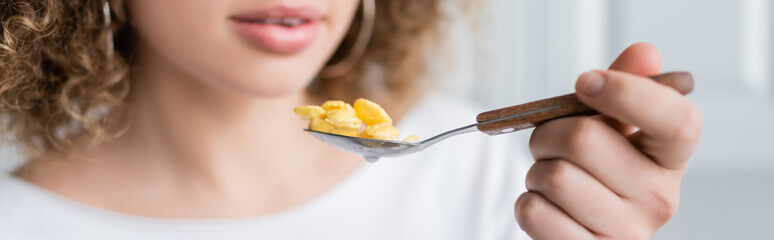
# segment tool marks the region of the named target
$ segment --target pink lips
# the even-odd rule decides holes
[[[258,11],[241,14],[230,17],[238,34],[247,41],[266,51],[283,54],[289,54],[301,52],[312,44],[315,40],[318,34],[322,15],[316,8],[306,5],[294,6],[282,4],[268,7]]]

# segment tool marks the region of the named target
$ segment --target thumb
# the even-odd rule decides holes
[[[614,70],[631,73],[632,74],[642,76],[650,76],[659,74],[661,70],[661,57],[656,47],[648,43],[637,43],[632,45],[623,51],[614,62],[610,65],[609,69]]]
[[[659,74],[661,70],[661,57],[656,47],[648,43],[640,42],[630,46],[622,52],[614,62],[610,65],[609,69],[625,72],[641,76],[650,76]],[[636,128],[630,125],[622,123],[615,119],[603,115],[600,119],[624,135],[628,135],[634,132]]]

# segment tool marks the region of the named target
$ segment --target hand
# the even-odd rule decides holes
[[[604,116],[576,117],[554,120],[541,125],[534,130],[530,140],[530,149],[536,161],[527,174],[526,181],[527,192],[522,194],[515,203],[515,215],[522,229],[535,239],[648,239],[673,216],[678,207],[680,182],[686,170],[688,161],[698,142],[702,123],[698,112],[679,92],[644,77],[660,73],[660,58],[657,50],[652,45],[641,43],[632,46],[622,53],[607,71],[595,71],[581,75],[575,85],[579,99]]]

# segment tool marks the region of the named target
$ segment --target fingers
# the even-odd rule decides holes
[[[683,172],[665,169],[650,159],[630,143],[628,139],[598,118],[586,117],[574,117],[554,120],[541,125],[533,131],[530,141],[530,150],[537,161],[528,173],[526,183],[529,190],[540,193],[578,222],[600,236],[646,236],[666,222],[675,212],[679,198],[679,181]],[[625,216],[615,216],[616,212],[625,214]],[[612,199],[618,198],[621,204]],[[610,193],[604,194],[606,188]],[[606,210],[616,210],[611,213]]]
[[[532,192],[524,192],[517,200],[514,208],[516,219],[522,229],[530,235],[534,239],[595,239],[594,235],[556,206],[538,193]]]
[[[647,192],[639,181],[656,177],[652,173],[659,173],[661,169],[629,143],[627,139],[599,119],[584,117],[573,117],[550,121],[541,125],[533,131],[529,144],[533,157],[538,161],[548,159],[567,159],[591,174],[603,184],[617,194],[627,198],[636,197]]]
[[[644,76],[650,76],[659,74],[661,71],[661,58],[659,53],[655,46],[647,43],[637,43],[632,45],[622,52],[616,60],[610,65],[609,69],[625,72],[628,72],[635,75]]]
[[[615,71],[593,71],[581,75],[576,85],[576,89],[579,99],[594,109],[605,115],[640,128],[635,144],[641,147],[640,150],[652,157],[654,161],[669,169],[685,169],[688,159],[696,145],[701,131],[701,119],[696,109],[678,92],[647,78],[627,73]]]
[[[624,203],[622,199],[585,171],[567,160],[542,160],[535,163],[527,173],[526,182],[527,190],[537,192],[562,209],[575,220],[596,234],[606,236],[624,236],[629,228],[626,225],[628,221],[611,222],[607,219],[620,219],[630,217],[622,215],[625,209]]]

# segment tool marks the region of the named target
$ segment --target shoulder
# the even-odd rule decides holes
[[[433,191],[440,191],[441,199],[449,203],[456,203],[463,207],[454,211],[466,221],[459,223],[469,225],[474,230],[470,233],[473,239],[509,239],[524,235],[518,228],[513,217],[513,205],[518,195],[526,191],[524,179],[531,160],[526,143],[527,132],[520,132],[496,136],[492,136],[479,132],[473,132],[449,138],[416,154],[400,159],[385,159],[383,166],[393,169],[390,173],[404,177],[403,187],[414,185],[432,186]],[[441,94],[431,94],[417,104],[397,126],[405,136],[414,133],[419,134],[422,140],[452,129],[476,123],[476,115],[488,109],[469,102]]]
[[[13,176],[6,172],[0,173],[0,239],[47,239],[54,238],[60,233],[73,230],[68,228],[68,222],[73,223],[79,221],[75,218],[64,213],[62,206],[58,206],[52,193],[48,193],[44,190]]]
[[[496,136],[490,136],[481,132],[473,132],[452,137],[431,146],[421,152],[396,161],[405,163],[407,168],[422,168],[425,174],[433,172],[442,178],[459,183],[460,190],[465,189],[472,191],[463,194],[474,194],[485,186],[489,189],[487,193],[493,196],[507,192],[511,196],[500,196],[515,199],[516,195],[524,190],[523,180],[531,159],[528,153],[527,145],[522,139],[529,133],[521,132]],[[406,135],[414,133],[419,134],[421,139],[426,139],[449,130],[476,123],[477,114],[486,110],[485,108],[469,102],[441,94],[431,94],[417,104],[413,110],[399,123],[398,128]]]
[[[22,185],[16,181],[20,181],[3,171],[0,175],[0,230],[5,236],[10,233],[12,234],[20,229],[27,227],[26,225],[31,222],[31,216],[34,215],[37,210],[36,208],[30,208],[28,205],[35,201],[27,195],[23,185]]]
[[[30,203],[32,199],[28,196],[26,187],[22,180],[17,179],[8,173],[4,172],[0,174],[0,213],[0,221],[3,221],[11,215],[20,212],[23,208],[22,204]]]

